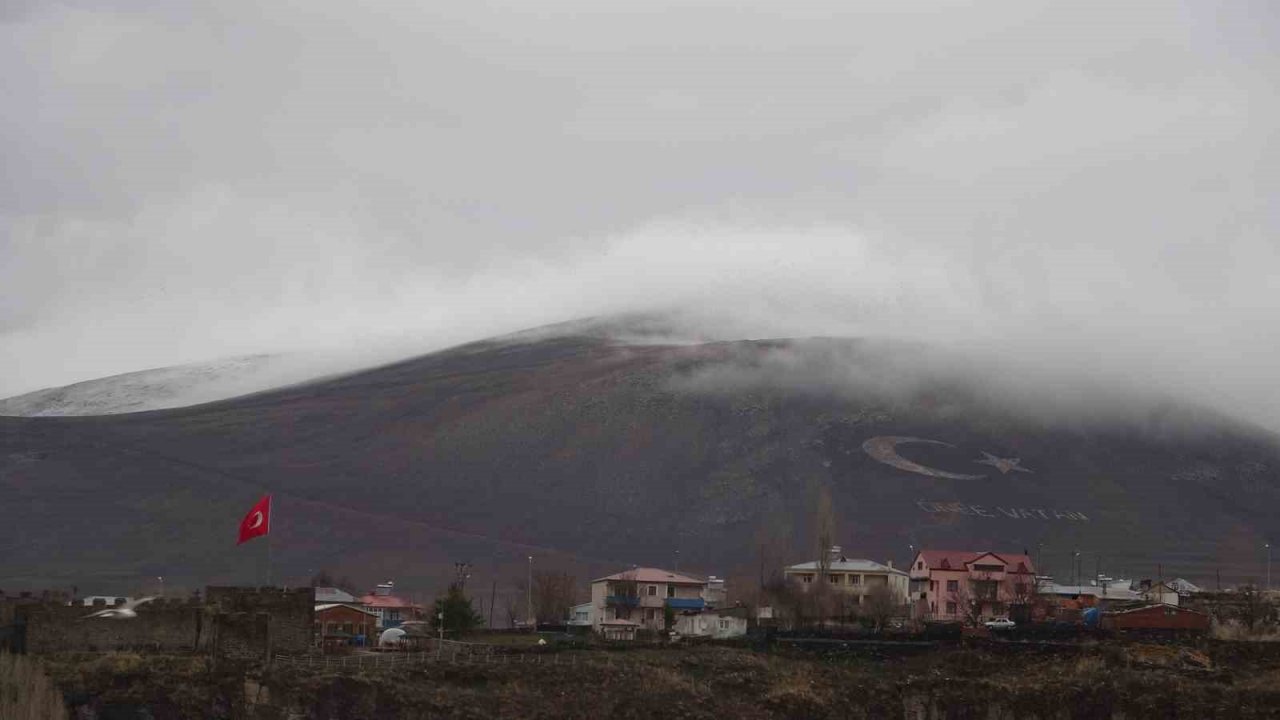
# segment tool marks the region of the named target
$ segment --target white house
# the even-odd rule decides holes
[[[588,602],[569,608],[569,616],[568,625],[578,627],[593,626],[592,612],[593,606],[591,602]]]
[[[679,635],[693,637],[711,637],[717,639],[726,639],[746,636],[748,626],[748,609],[743,607],[709,609],[701,612],[677,615],[673,629]]]
[[[591,585],[592,597],[589,617],[592,625],[598,631],[602,631],[606,624],[622,621],[633,624],[638,629],[661,631],[665,629],[665,611],[670,608],[676,615],[701,612],[712,606],[709,597],[718,599],[724,597],[724,587],[722,579],[709,589],[710,584],[707,580],[662,569],[640,567],[594,580]]]

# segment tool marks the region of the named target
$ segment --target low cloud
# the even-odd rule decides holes
[[[633,312],[674,313],[686,333],[718,337],[876,336],[935,345],[976,360],[1177,396],[1280,428],[1274,358],[1280,354],[1280,245],[1277,63],[1280,23],[1272,3],[1111,5],[1054,2],[897,4],[707,2],[692,4],[488,3],[385,11],[326,1],[294,4],[28,3],[0,17],[0,62],[17,69],[0,110],[0,340],[0,396],[136,369],[248,354],[359,347],[368,362],[572,318]]]

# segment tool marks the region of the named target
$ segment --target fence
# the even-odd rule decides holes
[[[329,671],[355,671],[403,668],[436,664],[447,664],[455,666],[476,666],[491,667],[533,665],[544,665],[574,667],[588,662],[575,653],[513,653],[493,652],[496,646],[477,646],[488,647],[489,651],[463,652],[434,651],[382,653],[367,653],[344,656],[274,654],[273,662],[277,667],[308,668]],[[605,664],[613,665],[613,658],[606,658]]]

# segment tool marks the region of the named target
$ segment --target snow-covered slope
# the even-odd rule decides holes
[[[61,387],[44,389],[0,400],[0,415],[33,417],[46,416],[105,415],[180,407],[221,400],[323,377],[355,368],[350,357],[344,358],[303,354],[276,354],[247,356],[200,363],[151,369],[95,379]]]

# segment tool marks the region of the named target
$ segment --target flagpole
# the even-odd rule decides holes
[[[266,586],[270,587],[272,583],[272,533],[271,516],[274,511],[274,499],[273,497],[268,501],[267,539],[267,548],[266,552],[267,556],[267,579]]]

